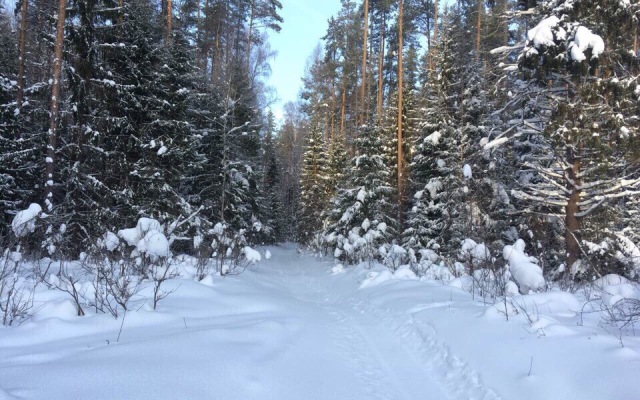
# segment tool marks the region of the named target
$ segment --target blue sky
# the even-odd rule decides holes
[[[272,69],[272,74],[268,82],[277,90],[278,100],[272,107],[274,113],[279,120],[282,116],[282,109],[285,102],[296,101],[301,85],[301,79],[304,73],[306,62],[316,45],[321,42],[321,37],[325,35],[327,26],[327,20],[338,12],[340,8],[340,0],[281,0],[283,7],[281,15],[285,19],[280,33],[271,33],[269,41],[272,49],[279,53],[271,63]]]

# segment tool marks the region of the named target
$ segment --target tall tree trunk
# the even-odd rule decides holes
[[[477,0],[477,21],[476,44],[476,56],[479,60],[480,54],[480,52],[482,23],[483,5],[484,5],[483,0]]]
[[[167,45],[170,46],[171,44],[171,40],[172,20],[172,0],[167,0]]]
[[[120,9],[119,11],[118,22],[120,24],[124,23],[123,22],[124,12],[124,0],[118,0],[118,5]]]
[[[380,122],[382,118],[383,98],[383,88],[384,75],[383,71],[384,65],[385,35],[386,19],[383,12],[382,25],[380,31],[380,45],[378,61],[378,79],[377,102],[377,110],[378,122]]]
[[[367,53],[368,31],[368,23],[369,5],[369,1],[365,0],[364,7],[364,18],[363,41],[362,74],[361,101],[362,110],[360,118],[360,126],[364,123],[366,108],[365,95],[366,97],[366,89],[367,73],[366,69],[367,63]]]
[[[373,40],[369,40],[369,54],[373,57],[368,57],[367,66],[367,78],[366,91],[365,114],[365,121],[368,121],[371,109],[371,89],[373,73],[373,67],[375,60],[373,56],[374,52],[374,45]],[[370,38],[374,38],[374,25],[372,20],[369,26],[370,26],[370,30],[369,34]]]
[[[219,74],[219,69],[221,60],[220,59],[220,46],[219,42],[220,38],[220,19],[218,19],[216,26],[216,30],[214,44],[214,48],[211,55],[211,60],[212,64],[211,71],[211,82],[214,83],[218,80]]]
[[[569,153],[567,159],[571,166],[566,171],[568,179],[571,183],[569,188],[571,191],[570,197],[566,207],[565,224],[565,242],[567,257],[567,267],[570,267],[581,258],[579,238],[580,234],[581,220],[577,215],[579,211],[579,204],[581,192],[579,188],[581,184],[580,175],[581,167],[580,158],[574,154]],[[573,150],[567,150],[570,152]]]
[[[201,1],[197,0],[197,5],[196,3],[197,10],[196,33],[196,66],[201,69],[202,63],[201,38]]]
[[[249,29],[248,28],[247,48],[247,52],[246,56],[247,60],[247,66],[248,76],[251,67],[250,66],[251,44],[253,29],[253,24],[255,13],[255,0],[251,0],[251,8],[250,17],[248,25]]]
[[[50,108],[50,117],[48,135],[48,144],[46,154],[46,174],[45,197],[45,204],[47,211],[51,212],[53,209],[53,176],[55,169],[55,157],[57,137],[57,127],[59,112],[62,63],[64,42],[64,32],[66,13],[66,0],[59,0],[58,7],[57,26],[57,30],[54,51],[53,77],[51,101]]]
[[[27,14],[28,0],[22,0],[21,12],[21,16],[19,38],[19,47],[18,70],[18,81],[17,104],[18,109],[21,110],[22,109],[24,90],[24,69],[26,54],[25,47],[26,49],[26,40],[27,18]]]
[[[398,41],[398,110],[397,133],[397,173],[398,217],[399,225],[402,226],[402,219],[403,187],[403,182],[404,178],[403,174],[404,170],[403,161],[403,133],[402,129],[403,115],[403,0],[399,0],[398,28],[399,32]]]
[[[437,55],[438,25],[438,6],[439,0],[434,0],[434,11],[433,26],[434,24],[433,31],[433,41],[432,39],[433,47],[433,51],[430,52],[429,57],[429,72],[433,71],[433,66],[434,68],[433,61]]]
[[[335,138],[335,83],[335,77],[332,76],[331,81],[331,110],[330,133],[330,143],[331,147],[333,146]]]
[[[340,132],[342,136],[342,138],[346,140],[345,124],[346,104],[346,77],[343,77],[342,94],[341,115],[341,125]]]

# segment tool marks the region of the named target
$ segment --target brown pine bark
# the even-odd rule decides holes
[[[333,76],[331,79],[331,110],[330,133],[330,145],[333,146],[335,138],[335,83],[335,79]]]
[[[119,12],[118,20],[119,24],[122,24],[123,22],[124,10],[123,11],[124,4],[124,0],[118,0],[118,4],[120,9]]]
[[[342,94],[341,115],[341,123],[340,132],[343,139],[347,138],[346,137],[345,126],[345,122],[346,100],[346,80],[343,76]]]
[[[212,62],[211,71],[211,80],[213,84],[217,81],[219,74],[219,69],[221,60],[220,53],[220,21],[219,19],[216,26],[216,30],[214,43],[214,48],[211,55],[211,64]]]
[[[434,18],[433,25],[434,23],[433,32],[433,37],[432,41],[433,45],[432,51],[430,52],[429,59],[429,72],[433,71],[433,61],[437,54],[438,27],[438,6],[439,0],[434,0]]]
[[[483,1],[485,0],[476,0],[478,1],[477,8],[477,21],[476,44],[476,55],[479,59],[480,56],[481,34],[482,25]]]
[[[371,89],[373,73],[373,67],[375,60],[373,57],[374,52],[374,47],[373,40],[369,40],[369,53],[372,57],[368,57],[367,66],[367,78],[366,94],[367,92],[365,107],[365,121],[368,121],[371,109]],[[374,27],[372,21],[369,24],[370,28],[369,37],[373,39],[374,31]]]
[[[17,105],[19,110],[23,109],[22,108],[24,92],[24,69],[26,53],[25,49],[26,47],[27,12],[28,2],[27,0],[23,0],[21,8],[21,20],[20,25],[19,40],[18,77]]]
[[[247,60],[247,70],[249,73],[251,66],[250,62],[251,48],[251,44],[253,29],[253,23],[255,15],[255,0],[251,0],[251,8],[250,17],[248,25],[249,26],[247,42],[247,52],[246,56]]]
[[[383,71],[384,63],[385,35],[385,31],[386,21],[383,16],[382,25],[380,31],[380,45],[378,61],[378,79],[377,102],[377,113],[378,119],[380,122],[382,118],[383,98],[383,85],[384,75]]]
[[[361,77],[362,75],[361,96],[361,103],[362,111],[360,117],[360,124],[361,126],[364,122],[366,110],[366,89],[367,73],[366,69],[367,63],[367,53],[368,31],[368,24],[369,4],[368,0],[365,0],[364,7],[364,18],[363,41],[363,45],[362,70]]]
[[[403,184],[404,177],[403,174],[404,170],[403,161],[403,133],[402,129],[403,115],[403,0],[399,0],[398,29],[399,29],[398,44],[398,99],[397,144],[397,180],[398,202],[398,220],[401,227],[402,225],[402,218]]]
[[[171,40],[172,20],[172,0],[167,0],[167,43],[169,47],[171,44]]]
[[[201,4],[200,0],[197,0],[197,5],[196,38],[196,65],[199,69],[202,65],[201,52]]]
[[[45,196],[45,204],[47,211],[51,212],[53,208],[53,176],[55,169],[55,156],[57,137],[56,132],[59,112],[62,63],[64,42],[64,30],[66,14],[66,0],[59,0],[58,7],[58,11],[57,30],[54,51],[53,77],[51,101],[50,106],[50,117],[48,135],[48,142],[46,154],[46,173]]]

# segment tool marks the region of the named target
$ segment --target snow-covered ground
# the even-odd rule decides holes
[[[629,334],[620,338],[601,324],[600,313],[577,314],[583,304],[567,293],[549,293],[513,298],[510,304],[489,305],[456,286],[465,286],[459,279],[449,284],[436,281],[413,280],[407,271],[392,275],[379,269],[333,268],[331,262],[299,254],[294,245],[269,248],[272,256],[238,276],[208,277],[200,283],[185,277],[165,283],[173,292],[153,311],[148,304],[127,314],[117,343],[122,321],[105,314],[74,317],[75,310],[61,292],[42,289],[35,296],[41,311],[35,319],[18,327],[0,327],[0,400],[11,399],[155,399],[294,400],[447,399],[532,399],[631,400],[640,398],[640,338]]]

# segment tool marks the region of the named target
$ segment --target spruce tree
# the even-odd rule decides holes
[[[372,126],[364,126],[356,142],[358,154],[352,159],[347,183],[344,188],[340,189],[332,201],[334,207],[330,212],[329,224],[323,232],[323,241],[326,246],[334,249],[334,255],[344,262],[353,263],[378,259],[384,255],[379,252],[380,246],[391,241],[394,234],[393,224],[390,217],[390,209],[392,209],[393,189],[390,185],[390,172],[385,160],[383,145],[384,137],[381,130]]]
[[[317,241],[317,235],[323,228],[323,220],[322,215],[323,211],[327,206],[329,187],[328,164],[327,166],[328,156],[325,150],[325,144],[320,131],[316,122],[312,121],[311,131],[308,139],[308,143],[303,157],[301,173],[301,182],[300,205],[301,205],[298,237],[302,244],[312,244]]]

